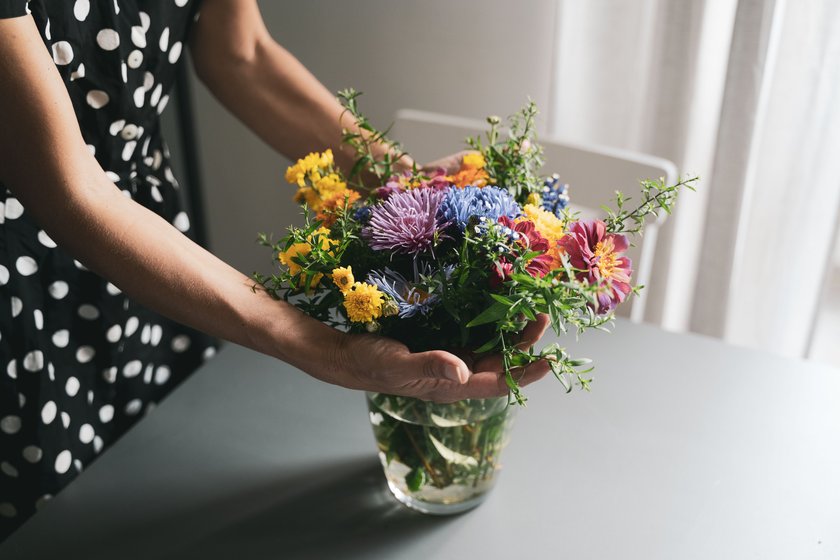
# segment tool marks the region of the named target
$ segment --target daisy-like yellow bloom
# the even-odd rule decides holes
[[[486,161],[483,155],[479,152],[471,152],[463,156],[462,161],[462,168],[469,169],[483,169],[486,165]]]
[[[366,283],[354,282],[352,289],[345,294],[344,305],[350,320],[354,322],[361,322],[366,323],[378,318],[382,315],[383,295],[376,286]]]
[[[337,240],[331,239],[330,235],[331,233],[327,227],[321,226],[310,234],[307,239],[310,244],[317,244],[323,251],[328,251],[335,245],[339,243]]]
[[[478,152],[472,152],[463,156],[461,166],[458,172],[450,177],[451,182],[458,187],[462,188],[469,185],[479,187],[486,186],[489,177],[485,169],[486,161],[483,155]]]
[[[334,269],[331,276],[333,281],[339,288],[342,294],[346,295],[351,289],[355,281],[352,271],[352,266],[345,267],[339,267]]]
[[[290,273],[293,275],[300,273],[302,269],[301,265],[293,260],[296,257],[304,257],[310,254],[312,249],[310,243],[294,243],[285,251],[281,251],[278,255],[279,262],[288,267]]]
[[[562,264],[561,255],[563,250],[559,243],[560,239],[565,235],[565,226],[562,220],[552,213],[540,207],[533,204],[526,204],[523,208],[523,212],[527,218],[534,223],[535,228],[549,243],[549,249],[546,254],[552,258],[551,269],[559,268]]]
[[[311,181],[316,177],[318,177],[330,171],[334,163],[333,152],[329,149],[322,153],[314,152],[300,159],[293,165],[288,168],[285,175],[286,180],[292,184],[296,184],[300,187],[305,187],[307,177]]]

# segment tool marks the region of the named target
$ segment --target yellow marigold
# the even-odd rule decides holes
[[[487,183],[489,177],[486,171],[482,168],[471,168],[463,168],[449,178],[452,183],[459,188],[463,188],[467,186],[484,187]]]
[[[461,165],[462,169],[483,169],[486,165],[486,161],[483,155],[479,152],[471,152],[463,156]]]
[[[339,267],[334,269],[331,276],[334,283],[338,286],[342,293],[346,295],[351,289],[355,281],[352,271],[352,266],[345,267]]]
[[[366,283],[354,282],[352,289],[345,294],[344,305],[350,320],[354,322],[361,322],[366,323],[378,318],[382,315],[383,295],[376,286]]]
[[[550,248],[547,254],[552,257],[551,269],[557,268],[562,265],[561,256],[563,251],[562,247],[558,244],[560,239],[565,235],[565,227],[563,221],[552,213],[540,207],[533,204],[526,204],[523,208],[524,215],[533,222],[538,233],[539,233],[548,240]]]
[[[339,212],[344,210],[350,206],[360,198],[360,194],[354,190],[345,188],[345,189],[334,194],[329,198],[323,201],[320,210],[317,214],[316,217],[327,225],[331,226],[337,219]]]
[[[290,273],[293,275],[300,273],[302,269],[301,265],[293,260],[296,257],[304,257],[310,254],[312,249],[310,243],[296,243],[291,245],[288,250],[279,252],[278,257],[279,261],[284,265],[288,267]]]

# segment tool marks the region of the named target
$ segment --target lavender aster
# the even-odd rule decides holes
[[[521,215],[521,209],[507,190],[492,186],[482,188],[468,186],[463,188],[452,188],[446,191],[446,196],[440,206],[440,214],[443,219],[456,225],[462,233],[465,229],[470,217],[485,218],[494,222],[503,216],[514,218]]]
[[[386,267],[384,271],[373,271],[368,274],[366,281],[378,287],[380,291],[392,298],[397,304],[399,311],[397,315],[401,318],[412,317],[419,313],[426,316],[439,301],[439,295],[431,294],[412,285],[404,276]]]
[[[446,224],[438,221],[438,209],[446,192],[420,188],[391,194],[388,199],[372,209],[368,225],[363,230],[363,234],[369,241],[370,247],[375,250],[389,250],[401,253],[416,254],[431,248],[438,233]]]

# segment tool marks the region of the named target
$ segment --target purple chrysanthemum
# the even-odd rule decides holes
[[[363,230],[363,234],[369,241],[371,248],[375,250],[389,250],[402,253],[417,254],[432,247],[439,230],[446,226],[437,219],[438,209],[446,192],[436,190],[420,188],[402,192],[394,193],[378,206],[373,207],[368,225]]]

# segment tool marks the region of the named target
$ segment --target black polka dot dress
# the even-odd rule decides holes
[[[0,541],[44,504],[215,350],[211,338],[165,319],[127,298],[118,287],[89,271],[54,243],[7,188],[0,184]],[[117,188],[188,234],[191,225],[170,167],[168,151],[160,135],[159,115],[165,108],[190,25],[197,16],[196,0],[0,0],[0,17],[33,17],[70,95],[86,143]]]

